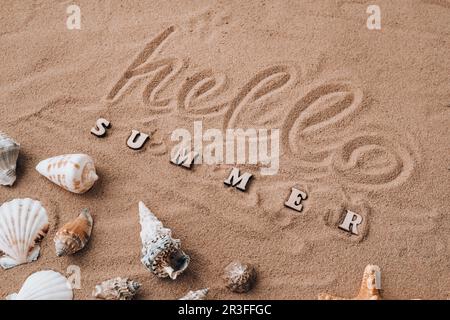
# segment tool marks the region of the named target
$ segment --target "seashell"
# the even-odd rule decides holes
[[[18,293],[14,293],[6,297],[7,300],[73,300],[73,291],[70,283],[64,276],[57,272],[50,270],[35,272],[26,279],[22,287]]]
[[[36,170],[51,181],[65,189],[71,192],[80,194],[88,191],[98,179],[93,161],[90,156],[83,154],[69,154],[54,157],[42,161],[37,165]]]
[[[20,145],[11,138],[4,133],[0,132],[0,185],[12,186],[16,179],[16,170],[17,160],[19,155]]]
[[[96,286],[92,294],[96,298],[108,300],[131,300],[137,292],[141,286],[141,284],[137,282],[124,278],[117,277],[113,279],[107,280]]]
[[[254,267],[248,264],[243,264],[238,261],[234,261],[229,264],[225,269],[225,273],[224,278],[226,283],[226,287],[230,290],[237,293],[241,293],[248,292],[253,286],[256,281],[256,271]]]
[[[202,289],[194,291],[189,291],[186,295],[179,299],[177,300],[205,300],[208,292],[210,290],[207,288],[203,289]]]
[[[49,226],[47,212],[40,202],[32,199],[16,199],[5,203],[0,208],[0,255],[4,254],[0,259],[0,264],[5,270],[21,264],[29,263],[37,259],[39,255],[40,249],[39,243],[48,231]]]
[[[84,248],[88,241],[90,237],[92,231],[93,225],[93,220],[90,214],[88,209],[84,209],[76,219],[64,225],[56,234],[54,239],[56,252],[56,256],[70,255],[75,253]]]
[[[358,294],[355,298],[345,298],[324,293],[319,294],[318,299],[321,300],[381,300],[380,289],[380,282],[381,272],[379,267],[375,265],[367,265],[364,271],[363,278],[361,284],[360,290]]]
[[[143,202],[139,202],[139,211],[141,228],[142,252],[142,256],[141,261],[146,267],[149,270],[157,276],[162,278],[169,277],[174,280],[186,269],[189,263],[190,259],[181,249],[181,243],[179,239],[173,239],[171,235],[171,230],[164,227],[151,211],[147,208]]]

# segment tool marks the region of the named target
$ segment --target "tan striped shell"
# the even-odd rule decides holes
[[[65,189],[71,192],[80,194],[88,191],[98,179],[95,168],[94,162],[90,156],[83,154],[70,154],[53,157],[42,161],[37,165],[36,170],[51,181]]]
[[[70,255],[75,253],[84,248],[89,240],[92,231],[93,225],[93,220],[90,214],[88,209],[84,209],[76,219],[65,224],[56,234],[54,239],[55,245],[56,255],[59,256]]]

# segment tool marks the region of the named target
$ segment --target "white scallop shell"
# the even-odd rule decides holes
[[[171,230],[165,227],[145,205],[143,202],[139,202],[139,211],[141,228],[142,254],[141,262],[152,272],[159,277],[169,277],[173,280],[186,269],[189,263],[190,259],[181,249],[181,243],[179,239],[173,239],[171,235]]]
[[[73,291],[69,282],[64,276],[57,272],[50,270],[35,272],[27,278],[19,292],[10,295],[5,299],[10,300],[73,300]]]
[[[0,132],[0,185],[5,185],[12,186],[16,179],[16,170],[17,160],[19,155],[20,145],[11,138],[4,133]]]
[[[205,300],[208,292],[210,290],[207,288],[203,289],[202,289],[194,291],[189,291],[186,295],[179,299],[177,300]]]
[[[0,208],[0,256],[3,251],[4,255],[0,259],[0,265],[5,269],[11,268],[18,265],[32,262],[38,258],[40,250],[38,243],[45,235],[48,230],[48,218],[46,210],[39,201],[34,200],[28,199],[15,199],[9,202],[4,203]]]
[[[95,168],[94,162],[90,156],[83,154],[70,154],[53,157],[42,161],[37,165],[36,170],[51,181],[65,189],[71,192],[81,194],[79,193],[84,193],[89,190],[98,179]]]

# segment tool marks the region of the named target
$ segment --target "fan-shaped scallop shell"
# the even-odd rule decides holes
[[[186,295],[179,299],[177,300],[205,300],[208,292],[210,290],[207,288],[203,289],[202,289],[194,291],[189,291]]]
[[[76,219],[64,225],[56,234],[54,240],[55,244],[55,248],[57,256],[70,255],[75,253],[80,250],[84,248],[88,241],[90,237],[92,230],[93,224],[93,220],[90,214],[88,209],[84,209]]]
[[[139,211],[141,228],[142,252],[141,262],[152,272],[157,276],[163,278],[168,277],[174,279],[186,269],[189,263],[190,259],[181,249],[181,243],[179,239],[173,239],[171,235],[171,230],[165,227],[145,205],[143,202],[139,202]]]
[[[137,282],[124,278],[117,277],[113,279],[107,280],[96,286],[92,294],[96,298],[108,300],[131,300],[137,292],[141,286],[141,284]]]
[[[6,298],[9,300],[73,300],[73,291],[69,282],[64,276],[57,272],[50,270],[45,270],[34,273],[26,279],[22,287],[18,293],[11,294]]]
[[[95,168],[94,162],[90,156],[83,154],[70,154],[53,157],[42,161],[37,165],[36,170],[42,175],[46,177],[51,181],[65,189],[71,192],[80,194],[88,191],[98,179]]]
[[[20,145],[11,138],[4,133],[0,132],[0,185],[12,186],[16,179],[16,170],[17,160],[19,155]]]
[[[11,268],[18,265],[32,262],[38,258],[40,250],[38,243],[46,234],[49,226],[47,212],[40,202],[32,199],[16,199],[5,203],[0,208],[0,255],[4,254],[0,259],[0,265],[5,269]]]
[[[253,286],[256,281],[256,271],[254,267],[248,264],[243,264],[238,261],[234,261],[229,264],[225,269],[225,273],[224,277],[226,284],[227,288],[234,292],[241,293],[248,292]]]

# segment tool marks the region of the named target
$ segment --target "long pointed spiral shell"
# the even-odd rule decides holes
[[[186,269],[189,263],[190,259],[181,249],[181,243],[179,239],[173,239],[171,235],[171,230],[165,227],[145,205],[143,202],[139,202],[139,211],[141,228],[142,252],[141,262],[153,273],[160,278],[169,277],[173,280]]]
[[[83,154],[70,154],[53,157],[42,161],[37,165],[36,170],[51,181],[65,189],[71,192],[80,194],[88,191],[98,179],[95,168],[94,162],[90,156]]]
[[[19,154],[20,149],[20,145],[11,138],[4,133],[0,132],[0,185],[11,186],[13,185],[16,179],[16,171],[17,161]]]
[[[84,248],[88,241],[90,237],[92,231],[93,225],[93,220],[90,214],[88,209],[84,209],[76,219],[64,225],[56,234],[54,239],[56,252],[57,256],[70,255],[75,253],[80,250]]]

